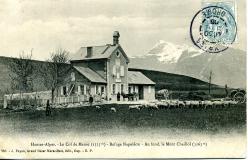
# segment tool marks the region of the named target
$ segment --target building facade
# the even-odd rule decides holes
[[[136,71],[128,71],[128,65],[130,61],[127,55],[119,43],[119,39],[120,35],[118,31],[115,31],[113,35],[113,44],[109,44],[100,46],[96,46],[82,47],[73,55],[70,62],[73,68],[68,72],[63,84],[61,84],[59,97],[65,96],[82,95],[98,95],[103,99],[116,101],[117,100],[123,100],[125,97],[125,95],[136,95],[137,99],[151,100],[155,100],[155,83],[148,78],[140,72]]]

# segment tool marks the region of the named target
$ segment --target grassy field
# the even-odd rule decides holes
[[[159,130],[161,134],[169,131],[173,132],[176,128],[178,134],[183,134],[187,129],[197,133],[212,134],[226,132],[236,131],[241,133],[245,133],[246,117],[246,108],[244,104],[224,108],[202,109],[185,109],[183,110],[178,108],[172,109],[151,110],[145,109],[140,111],[136,110],[128,110],[128,105],[120,105],[113,104],[109,105],[101,106],[101,110],[94,107],[70,108],[62,109],[52,109],[52,116],[46,116],[44,111],[35,111],[9,112],[4,110],[0,110],[0,134],[4,135],[9,133],[16,134],[46,134],[44,133],[56,134],[69,132],[81,134],[86,134],[90,135],[95,133],[99,135],[114,134],[130,134],[134,131],[139,132],[148,132]],[[110,111],[110,107],[115,107],[117,111],[116,114]]]
[[[11,133],[18,134],[38,134],[49,133],[54,134],[70,132],[89,134],[97,132],[99,134],[117,134],[123,132],[129,132],[133,130],[144,132],[149,132],[150,129],[163,131],[177,129],[178,131],[191,130],[191,131],[209,134],[213,134],[223,132],[229,132],[235,130],[238,132],[245,132],[246,118],[246,109],[245,105],[238,105],[224,108],[202,109],[178,109],[180,108],[170,109],[151,110],[145,109],[140,111],[136,110],[128,110],[128,105],[117,105],[114,104],[110,105],[101,106],[101,110],[94,107],[70,108],[60,109],[52,109],[52,116],[46,116],[44,111],[33,111],[13,112],[9,112],[2,110],[0,112],[0,124],[1,134],[7,134]],[[115,107],[117,111],[116,114],[110,111],[110,107]]]

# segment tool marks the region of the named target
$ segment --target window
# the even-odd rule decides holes
[[[130,94],[132,91],[132,89],[130,85],[128,88],[128,93]]]
[[[78,88],[78,95],[84,95],[85,93],[85,89],[84,85],[79,85]]]
[[[95,94],[99,94],[99,86],[97,85],[95,85]]]
[[[86,95],[87,94],[91,94],[91,91],[90,86],[85,86]]]
[[[118,58],[120,55],[120,54],[117,50],[116,55]]]
[[[70,85],[70,90],[71,94],[74,94],[75,92],[75,85],[73,84]]]
[[[81,89],[81,94],[84,94],[82,95],[86,94],[85,91],[86,93],[85,88],[85,86],[84,85],[80,85]]]
[[[104,90],[104,86],[101,86],[101,93],[102,95],[105,91]]]
[[[121,93],[124,93],[124,84],[121,84]]]
[[[120,79],[120,73],[117,73],[117,79]]]
[[[116,92],[116,85],[114,84],[112,84],[112,94],[115,94]]]
[[[137,87],[133,86],[133,92],[137,91],[134,89]]]
[[[79,85],[78,88],[78,94],[82,95],[85,94],[85,90],[84,85]]]
[[[63,86],[62,89],[62,95],[66,95],[67,91],[67,87],[65,86]]]
[[[124,66],[121,66],[120,69],[120,76],[124,76]]]
[[[78,89],[78,93],[76,94],[80,95],[81,93],[81,86],[79,84]]]

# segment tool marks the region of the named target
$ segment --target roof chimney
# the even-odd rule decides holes
[[[86,57],[88,58],[92,56],[92,47],[87,47],[87,53]]]
[[[113,45],[115,45],[119,44],[119,39],[120,35],[118,31],[114,31],[113,36]]]

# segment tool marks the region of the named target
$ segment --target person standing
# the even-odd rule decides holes
[[[46,116],[50,116],[51,114],[51,110],[49,100],[47,100],[46,109]]]
[[[226,83],[225,85],[225,89],[226,97],[228,97],[228,88]]]
[[[117,95],[117,101],[120,101],[120,92],[118,92]]]
[[[90,95],[89,100],[90,106],[92,106],[93,102],[93,97],[94,96]]]

